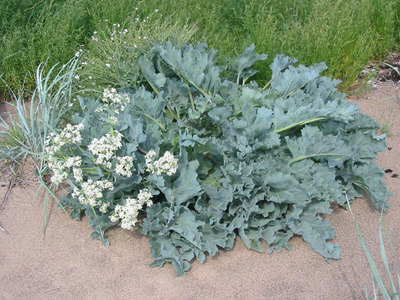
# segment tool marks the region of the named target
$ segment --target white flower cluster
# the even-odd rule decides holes
[[[132,174],[131,170],[133,166],[133,158],[129,156],[124,156],[122,157],[117,157],[117,161],[118,161],[115,168],[116,173],[122,176],[130,177]]]
[[[77,156],[73,157],[69,157],[65,163],[65,167],[68,168],[77,167],[81,165],[82,161],[81,157]]]
[[[49,168],[53,173],[51,180],[52,183],[57,186],[64,180],[68,177],[67,169],[73,169],[74,175],[76,180],[78,181],[82,180],[82,172],[79,168],[82,162],[81,157],[77,156],[67,158],[66,162],[57,158],[57,154],[61,149],[64,145],[71,144],[76,144],[81,142],[82,138],[80,132],[83,128],[83,124],[79,124],[74,126],[68,123],[67,125],[60,134],[50,133],[49,137],[46,139],[46,143],[45,150],[48,155],[48,164]]]
[[[113,190],[113,185],[111,181],[105,180],[94,181],[90,179],[86,182],[82,182],[81,189],[75,188],[72,194],[72,198],[78,198],[79,202],[85,205],[88,204],[94,207],[99,207],[102,212],[106,214],[109,204],[102,201],[103,195],[103,191],[107,189],[109,190]]]
[[[53,156],[51,156],[48,161],[48,165],[51,170],[52,170],[53,174],[51,178],[51,182],[56,186],[60,184],[63,180],[67,179],[68,175],[67,170],[72,168],[73,170],[74,176],[77,181],[81,181],[82,179],[82,170],[77,167],[81,166],[82,161],[81,157],[77,156],[73,157],[69,157],[66,162],[63,162],[58,160]],[[80,174],[80,176],[77,175]]]
[[[145,158],[146,162],[147,170],[153,174],[160,175],[165,172],[168,176],[170,176],[176,173],[178,166],[178,159],[177,159],[168,151],[166,151],[162,157],[157,160],[154,159],[157,157],[157,153],[153,150],[151,150],[146,154]]]
[[[61,133],[57,134],[53,132],[47,137],[45,146],[45,150],[49,155],[53,155],[59,151],[60,151],[61,147],[67,144],[76,144],[81,142],[82,138],[80,133],[84,126],[81,122],[81,124],[75,125],[67,124]]]
[[[114,213],[109,217],[112,222],[117,222],[121,219],[121,228],[129,230],[133,230],[134,227],[137,221],[137,217],[140,209],[142,209],[145,204],[149,207],[153,204],[152,199],[151,201],[152,195],[148,189],[144,189],[139,192],[137,199],[131,198],[126,198],[126,204],[122,206],[123,205],[116,205]]]
[[[113,168],[112,167],[112,162],[110,161],[114,156],[114,152],[122,147],[122,134],[117,131],[113,131],[116,135],[107,134],[100,139],[94,138],[88,148],[94,155],[97,155],[96,163],[104,166],[109,169]]]
[[[114,105],[114,113],[119,115],[120,111],[124,111],[126,107],[129,103],[130,102],[130,98],[128,94],[119,94],[115,88],[110,88],[112,89],[104,89],[103,94],[102,101],[104,105],[96,110],[96,112],[98,112],[105,111],[110,105]]]
[[[73,175],[76,181],[79,182],[83,181],[83,174],[82,169],[78,168],[73,168]]]
[[[54,170],[53,168],[53,175],[51,176],[51,180],[52,184],[53,184],[57,186],[68,177],[68,173],[63,170],[57,170],[59,169]]]

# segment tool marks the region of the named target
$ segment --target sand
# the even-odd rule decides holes
[[[208,257],[203,265],[195,261],[186,276],[176,278],[174,268],[169,263],[162,268],[149,268],[152,260],[148,238],[135,231],[131,232],[118,228],[110,230],[108,234],[111,245],[105,248],[101,242],[90,238],[91,228],[86,219],[80,222],[71,219],[51,200],[48,205],[48,224],[46,233],[43,237],[43,193],[36,194],[38,185],[33,175],[28,173],[12,189],[7,201],[0,211],[0,223],[8,233],[0,231],[0,299],[295,299],[364,299],[364,285],[372,293],[372,275],[349,212],[343,209],[336,208],[328,218],[337,231],[337,235],[333,242],[342,245],[341,260],[327,263],[323,257],[309,247],[299,236],[291,240],[292,250],[270,254],[248,250],[238,238],[233,251],[221,251],[214,257]],[[385,175],[385,182],[394,196],[388,199],[391,208],[384,216],[384,221],[395,249],[400,253],[400,178],[394,175],[400,174],[400,85],[388,82],[379,84],[377,89],[349,99],[359,104],[363,112],[369,114],[379,122],[388,124],[392,135],[387,138],[388,150],[379,154],[378,161],[381,168],[393,170]],[[384,272],[380,254],[378,228],[380,212],[374,209],[368,200],[358,198],[353,202],[352,209],[367,244],[381,271]],[[0,176],[0,202],[5,195],[8,186],[5,175]],[[388,250],[391,269],[397,272],[393,257]]]

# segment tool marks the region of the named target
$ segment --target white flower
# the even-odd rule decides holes
[[[59,135],[51,135],[48,144],[52,144],[50,143],[56,144],[61,147],[66,144],[73,144],[80,143],[82,139],[80,132],[83,128],[83,123],[76,125],[67,124],[66,126],[63,130]]]
[[[148,165],[148,166],[152,164],[154,160],[157,155],[157,153],[153,150],[151,150],[145,155],[146,165]]]
[[[110,118],[109,116],[109,122],[113,125],[115,125],[118,121],[118,120],[115,116],[111,116]]]
[[[116,215],[112,214],[114,215],[109,216],[109,218],[111,221],[112,222],[118,222],[119,221],[119,217],[120,216]]]
[[[82,161],[81,157],[77,156],[73,157],[69,157],[65,163],[65,167],[68,168],[75,167],[79,167],[81,165]]]
[[[60,172],[57,170],[56,169],[53,173],[53,176],[51,177],[51,181],[54,185],[58,186],[63,180],[67,179],[68,175],[66,172]]]
[[[79,182],[83,181],[83,173],[81,169],[77,168],[73,168],[73,175],[76,181]]]
[[[57,156],[57,154],[61,149],[64,145],[81,143],[82,138],[80,132],[83,128],[83,124],[75,125],[68,124],[61,133],[57,134],[53,133],[54,132],[50,133],[46,140],[45,145],[45,150],[48,156],[47,160],[49,168],[52,170],[53,174],[51,181],[56,185],[62,182],[67,176],[64,170],[75,166],[80,166],[81,162],[81,158],[77,156],[73,157],[69,157],[64,163],[64,159],[60,160]]]
[[[105,213],[103,214],[107,213],[109,205],[109,203],[104,202],[100,207],[100,209],[99,207],[100,212]]]
[[[139,205],[143,206],[145,204],[149,207],[150,205],[151,207],[153,203],[152,200],[149,200],[152,198],[152,194],[150,193],[148,189],[144,189],[139,191],[138,198]]]
[[[128,177],[132,176],[132,174],[131,170],[133,166],[133,158],[129,156],[126,156],[122,157],[117,157],[117,161],[118,161],[115,168],[116,173],[122,176]]]
[[[111,190],[114,188],[112,182],[105,180],[94,181],[90,179],[89,180],[81,183],[81,189],[75,188],[72,197],[77,198],[82,204],[86,205],[88,204],[93,207],[100,207],[104,205],[103,198],[103,191],[107,189]]]
[[[147,170],[153,174],[155,174],[159,176],[163,173],[165,173],[169,176],[170,176],[176,173],[178,166],[178,159],[177,159],[168,151],[166,151],[162,157],[156,161],[155,158],[157,155],[155,151],[154,150],[150,150],[146,155],[145,159],[146,161]]]
[[[138,199],[130,198],[126,198],[126,204],[122,206],[123,205],[116,205],[114,213],[109,217],[112,222],[116,222],[121,219],[121,228],[129,230],[133,230],[135,225],[137,221],[137,217],[140,209],[142,209],[144,204],[150,207],[153,203],[150,199],[152,196],[150,192],[146,189],[144,189],[139,192]]]
[[[114,131],[114,135],[107,134],[100,139],[94,138],[91,143],[88,147],[88,150],[92,152],[94,156],[97,155],[96,164],[103,165],[110,169],[111,169],[112,165],[110,161],[114,156],[114,152],[122,147],[122,134],[117,131]]]
[[[112,89],[104,89],[103,94],[102,101],[104,104],[104,106],[108,107],[113,104],[114,112],[115,114],[119,114],[120,111],[124,111],[126,107],[129,103],[130,102],[130,98],[128,94],[119,94],[115,88],[110,88]],[[104,107],[103,110],[105,109]]]
[[[107,63],[106,65],[105,63],[106,67],[110,68],[111,66],[111,65]]]

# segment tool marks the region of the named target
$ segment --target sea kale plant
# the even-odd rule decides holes
[[[278,55],[271,65],[272,79],[263,89],[248,79],[256,73],[252,66],[267,56],[256,54],[252,45],[227,65],[219,65],[216,60],[216,51],[207,49],[204,44],[176,46],[170,43],[156,45],[138,60],[142,84],[136,89],[117,90],[108,88],[99,99],[87,97],[79,99],[81,110],[71,116],[71,123],[47,140],[48,162],[53,171],[52,182],[56,185],[66,181],[71,188],[67,196],[63,196],[62,204],[70,208],[72,217],[79,219],[85,214],[89,219],[94,231],[92,237],[102,240],[105,245],[110,244],[105,236],[107,229],[117,225],[129,230],[139,226],[140,232],[148,236],[154,261],[151,266],[162,266],[167,262],[172,263],[179,276],[184,274],[194,257],[203,263],[207,254],[213,256],[221,249],[232,249],[238,235],[249,249],[263,251],[261,242],[266,241],[270,252],[290,249],[289,239],[298,234],[316,251],[328,260],[339,259],[340,247],[329,242],[336,232],[322,216],[332,212],[331,204],[346,206],[348,201],[367,193],[377,208],[385,207],[388,192],[382,181],[383,173],[373,160],[379,151],[385,151],[384,136],[377,136],[378,125],[368,116],[361,113],[357,105],[347,101],[346,95],[337,91],[338,81],[319,75],[327,67],[322,63],[307,67],[286,56]]]

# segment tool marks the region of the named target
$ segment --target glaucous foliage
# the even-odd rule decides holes
[[[100,101],[93,98],[80,98],[81,111],[71,117],[72,126],[79,126],[82,139],[75,143],[65,144],[54,155],[63,167],[69,157],[81,157],[80,164],[55,170],[54,174],[68,172],[67,181],[71,187],[70,193],[63,200],[63,204],[72,209],[72,215],[78,219],[86,212],[94,231],[93,236],[108,244],[104,234],[107,229],[118,224],[131,230],[142,212],[144,217],[139,226],[142,233],[150,237],[151,253],[155,259],[152,266],[163,266],[165,262],[172,262],[179,276],[187,271],[193,258],[203,262],[207,253],[213,256],[221,249],[231,249],[238,235],[249,249],[262,252],[261,240],[267,242],[270,252],[290,247],[289,240],[294,235],[299,235],[315,250],[328,260],[339,259],[340,247],[327,242],[335,236],[335,231],[322,216],[331,213],[331,203],[343,205],[367,191],[377,209],[383,207],[388,193],[382,181],[383,173],[373,160],[378,152],[385,150],[384,136],[374,135],[379,127],[371,118],[361,113],[358,106],[347,101],[346,95],[337,91],[338,81],[319,75],[327,67],[322,63],[307,67],[286,56],[278,55],[271,65],[272,79],[266,87],[261,88],[249,80],[256,72],[252,67],[257,61],[264,60],[267,56],[256,54],[253,44],[227,66],[216,64],[215,50],[208,50],[204,44],[176,46],[171,43],[155,46],[137,61],[143,82],[138,88],[121,90],[114,98],[125,99],[123,111],[119,101]],[[90,185],[93,195],[86,192],[86,185]],[[74,176],[74,168],[83,171]]]

